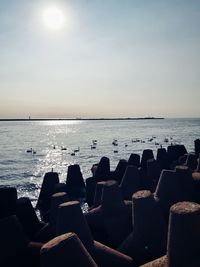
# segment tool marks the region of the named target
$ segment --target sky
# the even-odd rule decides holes
[[[0,118],[55,118],[144,117],[148,116],[163,117],[200,117],[200,0],[67,0],[33,0],[0,0]],[[50,9],[59,11],[63,20],[59,29],[55,29],[56,24],[60,20],[59,16],[53,19],[44,15]]]

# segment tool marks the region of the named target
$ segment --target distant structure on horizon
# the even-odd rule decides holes
[[[94,120],[98,121],[103,120],[146,120],[161,119],[165,119],[162,117],[132,117],[120,118],[122,117],[116,118],[31,118],[31,116],[28,116],[30,117],[23,119],[25,118],[19,118],[1,119],[0,117],[0,121],[33,121],[50,121],[54,120],[58,121],[63,120]]]

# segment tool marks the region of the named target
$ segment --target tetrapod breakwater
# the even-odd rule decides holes
[[[99,162],[95,162],[91,167],[92,174],[84,182],[80,166],[76,164],[69,166],[65,182],[60,182],[58,173],[53,171],[45,174],[35,209],[28,197],[18,197],[16,187],[0,187],[0,261],[2,266],[61,267],[83,267],[97,266],[102,267],[124,267],[128,266],[161,267],[200,267],[200,261],[200,157],[200,139],[195,139],[194,144],[194,153],[188,153],[184,145],[170,145],[166,148],[158,148],[156,158],[151,149],[144,149],[141,157],[137,154],[131,154],[128,160],[120,159],[115,170],[110,170],[110,161],[108,157],[102,157]],[[83,203],[87,203],[87,211],[83,212],[81,208]]]

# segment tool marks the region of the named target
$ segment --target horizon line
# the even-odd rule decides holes
[[[120,117],[114,118],[110,117],[106,118],[107,117],[93,118],[78,118],[80,117],[74,118],[34,118],[28,117],[30,118],[0,118],[0,121],[58,121],[67,120],[65,121],[75,120],[79,121],[83,120],[87,121],[85,120],[141,120],[158,119],[164,119],[164,117]]]

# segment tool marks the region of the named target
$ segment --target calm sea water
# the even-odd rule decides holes
[[[184,144],[189,152],[194,150],[194,140],[200,137],[200,119],[163,119],[165,120],[109,121],[43,121],[11,122],[0,122],[0,185],[13,186],[17,187],[19,196],[29,196],[33,202],[37,199],[43,176],[45,172],[51,171],[52,168],[59,173],[60,180],[65,181],[67,169],[70,164],[78,163],[80,165],[84,178],[89,177],[91,173],[90,169],[93,164],[98,162],[102,156],[106,156],[110,158],[112,168],[115,168],[120,158],[128,159],[131,153],[142,153],[143,149],[150,148],[155,152],[160,145],[155,145],[155,142],[167,147],[168,144],[164,142],[164,138],[169,138],[171,142]],[[91,149],[92,140],[97,139],[97,144],[96,149]],[[34,154],[25,152],[28,148],[32,148],[37,152]],[[118,146],[114,147],[112,144],[113,139],[118,139]],[[73,156],[70,154],[79,147],[80,151]],[[146,142],[131,142],[137,138]],[[148,141],[152,136],[156,137],[153,142]],[[63,145],[68,150],[60,150]],[[113,152],[117,149],[118,153]]]

